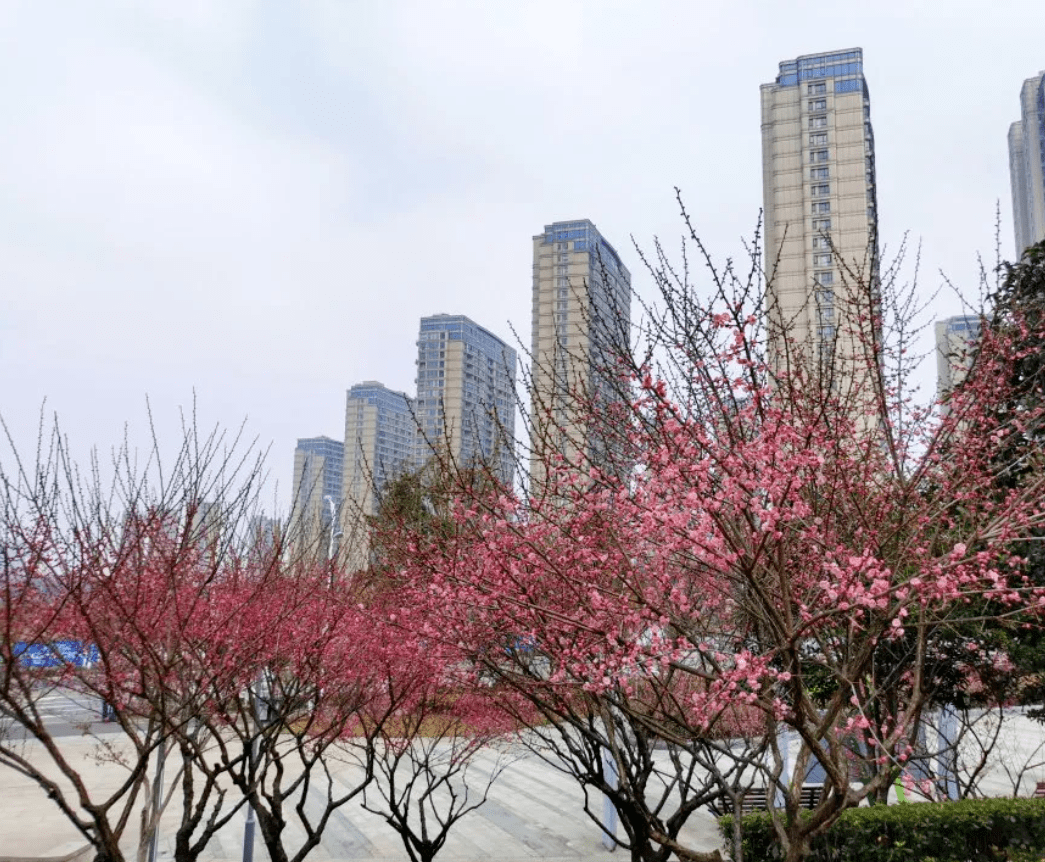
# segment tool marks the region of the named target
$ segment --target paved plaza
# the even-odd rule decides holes
[[[627,856],[621,849],[611,853],[602,846],[600,829],[585,815],[583,792],[577,783],[533,754],[521,750],[512,757],[492,789],[488,802],[456,825],[438,859],[455,861],[496,859],[503,860],[610,860]],[[35,784],[10,769],[0,769],[0,861],[33,859],[72,860],[85,843]],[[1029,797],[1037,781],[1045,781],[1045,728],[1014,711],[1008,715],[996,749],[996,759],[980,786],[983,795],[1012,796],[1016,777],[1023,775],[1019,795]],[[307,857],[318,862],[408,859],[398,836],[380,817],[365,811],[355,799],[335,812],[322,843]],[[98,742],[117,740],[117,733],[95,737],[72,733],[60,739],[63,750],[79,766],[88,785],[99,790],[116,786],[125,773],[119,765],[97,761]],[[245,814],[240,814],[212,840],[201,858],[209,862],[242,859]],[[714,818],[706,810],[695,813],[683,835],[684,842],[697,849],[708,850],[721,846]],[[159,860],[173,859],[173,835],[178,812],[172,809],[162,821]],[[478,782],[498,764],[495,754],[480,754],[475,763]],[[288,845],[297,846],[304,836],[294,824],[288,826]],[[344,765],[334,778],[351,786],[353,766]],[[134,859],[136,829],[128,829],[127,858]],[[264,862],[268,857],[258,835],[255,840],[254,859]],[[38,743],[26,742],[25,753],[36,760]],[[601,797],[592,799],[592,809],[601,810]],[[966,750],[965,759],[971,763],[976,753]]]
[[[582,791],[576,782],[531,754],[521,753],[510,761],[492,788],[487,803],[455,825],[438,859],[459,862],[466,860],[560,860],[564,862],[622,859],[628,854],[619,849],[611,853],[601,845],[602,832],[584,813]],[[0,859],[62,859],[85,845],[58,810],[33,783],[4,768],[0,773]],[[399,837],[380,817],[365,811],[355,799],[336,811],[319,847],[306,858],[319,862],[408,859]],[[121,771],[118,766],[94,763],[93,752],[98,742],[88,737],[66,737],[61,742],[71,758],[82,761],[86,780],[94,787],[115,786]],[[239,815],[213,839],[202,855],[202,860],[241,860],[245,815]],[[720,846],[713,815],[702,811],[695,814],[684,836],[701,850]],[[159,860],[173,859],[173,834],[178,813],[170,810],[162,821]],[[495,755],[480,754],[475,763],[478,780],[496,766]],[[297,847],[304,833],[294,825],[287,826],[288,845]],[[268,857],[258,834],[255,839],[255,861],[264,862]],[[128,859],[134,859],[136,831],[125,847]],[[601,811],[601,796],[592,805]],[[340,776],[350,783],[350,774]],[[27,743],[27,750],[37,743]]]

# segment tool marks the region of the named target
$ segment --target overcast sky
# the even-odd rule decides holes
[[[369,378],[412,393],[418,318],[435,312],[464,313],[502,337],[529,340],[532,236],[554,220],[590,218],[618,249],[640,293],[650,289],[631,242],[648,248],[655,234],[673,248],[681,231],[672,187],[680,186],[699,229],[715,255],[740,255],[762,206],[759,85],[775,78],[779,61],[808,53],[862,46],[871,97],[882,235],[888,251],[907,232],[922,245],[922,287],[929,293],[941,283],[940,270],[975,295],[978,251],[993,261],[996,205],[1000,205],[1002,254],[1013,249],[1006,136],[1023,80],[1045,67],[1041,1],[981,3],[669,2],[458,2],[223,0],[53,2],[0,0],[0,411],[21,448],[28,446],[44,399],[77,448],[112,446],[130,422],[132,440],[144,434],[146,395],[161,426],[173,426],[195,392],[201,425],[240,425],[271,449],[270,468],[286,500],[296,437],[343,434],[345,389]],[[937,302],[939,318],[961,312],[959,301],[945,294]]]

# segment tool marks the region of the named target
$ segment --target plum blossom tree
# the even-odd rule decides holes
[[[251,453],[235,456],[236,444],[218,433],[202,438],[190,427],[173,461],[160,467],[159,446],[143,470],[125,449],[114,460],[111,484],[103,485],[97,467],[86,480],[77,471],[57,430],[48,452],[30,470],[15,459],[2,475],[3,589],[0,637],[0,706],[14,727],[0,745],[0,763],[36,781],[105,862],[123,860],[128,829],[137,810],[142,824],[137,853],[142,859],[164,805],[180,807],[174,842],[178,862],[196,860],[218,830],[251,805],[271,859],[301,860],[317,845],[334,811],[355,797],[370,778],[368,749],[380,724],[372,719],[383,680],[369,673],[366,610],[332,585],[329,575],[288,558],[281,543],[258,547],[251,525],[262,462]],[[47,718],[42,699],[52,692],[91,697],[96,705],[107,704],[120,734],[98,734],[99,757],[126,769],[115,789],[94,786]],[[334,781],[329,758],[345,744],[362,749],[356,785]],[[152,758],[174,762],[174,779],[165,795],[149,785]],[[306,837],[292,848],[284,828],[295,821]],[[27,647],[44,661],[26,661]],[[20,739],[34,741],[29,754]],[[364,705],[371,723],[360,721]]]
[[[709,268],[711,288],[701,297],[689,281],[688,262],[676,269],[660,248],[648,268],[660,291],[660,303],[650,307],[640,356],[620,344],[613,371],[632,384],[630,401],[616,413],[601,406],[588,419],[607,422],[601,463],[582,452],[553,453],[542,466],[542,494],[528,499],[510,493],[462,498],[455,515],[461,528],[435,544],[418,535],[409,541],[400,578],[422,585],[411,598],[428,609],[425,636],[459,648],[465,660],[534,704],[550,724],[575,739],[584,724],[548,704],[588,702],[611,751],[617,739],[608,705],[652,737],[680,746],[716,738],[716,725],[734,710],[755,711],[767,757],[739,752],[734,761],[759,770],[784,859],[804,858],[811,838],[862,799],[881,799],[915,752],[919,723],[938,683],[931,659],[940,637],[984,614],[1038,618],[1045,601],[1010,549],[1045,521],[1040,478],[997,492],[1003,454],[1017,436],[1040,459],[1039,442],[1024,432],[1040,420],[1034,408],[1015,416],[994,409],[1009,392],[1009,371],[1021,348],[1003,332],[984,334],[975,375],[951,397],[947,413],[915,404],[909,391],[911,306],[893,269],[883,275],[850,267],[838,289],[839,339],[826,349],[774,317],[757,256],[747,273],[715,266],[690,228],[690,238]],[[653,859],[666,850],[688,859],[711,859],[655,826],[655,813],[640,810],[645,834],[630,844],[633,859]],[[803,778],[814,763],[824,775],[824,793],[807,817],[798,817]],[[699,771],[722,791],[732,783],[704,757]],[[795,753],[776,744],[782,729],[798,740]]]
[[[229,545],[211,528],[223,518],[250,511],[259,465],[249,451],[239,461],[226,456],[232,442],[218,434],[203,438],[191,430],[165,471],[158,469],[155,449],[140,466],[126,446],[114,453],[107,483],[97,460],[86,475],[80,473],[56,424],[33,464],[25,464],[13,450],[4,460],[0,485],[4,557],[2,606],[0,704],[14,727],[0,746],[0,762],[35,781],[94,849],[98,860],[123,860],[122,839],[140,805],[139,857],[151,839],[158,807],[146,792],[150,759],[164,748],[174,727],[186,725],[200,700],[197,684],[178,686],[183,629],[196,608],[206,605],[206,591],[224,568]],[[90,782],[79,759],[63,745],[42,704],[53,693],[105,706],[120,733],[97,735],[99,760],[125,768],[124,778],[113,788],[99,789]],[[233,814],[237,804],[220,811],[222,794],[209,785],[202,794],[185,798],[185,817],[198,819],[217,800],[205,822],[209,835]],[[200,504],[208,498],[219,506],[205,524]],[[192,787],[190,772],[182,773],[183,787]],[[17,743],[23,739],[35,743],[28,749]]]
[[[376,702],[382,712],[375,716],[364,713],[363,724],[375,727],[377,740],[373,748],[374,779],[364,791],[363,808],[382,817],[400,837],[411,862],[431,862],[442,849],[454,826],[464,817],[483,805],[509,758],[517,725],[476,686],[472,673],[453,668],[438,643],[420,642],[405,634],[415,628],[403,619],[403,609],[385,607],[384,614],[374,614],[384,630],[367,659],[381,671],[384,698]],[[483,766],[475,763],[480,753],[492,753],[494,758]]]

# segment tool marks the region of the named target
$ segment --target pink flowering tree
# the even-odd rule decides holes
[[[456,650],[448,654],[440,643],[411,635],[418,627],[394,593],[374,598],[367,608],[375,635],[367,660],[381,680],[382,697],[373,701],[372,708],[363,712],[363,724],[375,729],[375,743],[370,750],[374,777],[364,791],[363,808],[381,817],[398,835],[411,862],[431,862],[443,848],[454,827],[463,818],[485,804],[514,747],[517,724],[477,686],[469,669],[455,666]]]
[[[571,738],[577,738],[582,725],[557,703],[588,715],[616,759],[636,731],[616,732],[620,721],[672,747],[714,743],[725,715],[753,716],[765,755],[721,745],[721,758],[755,771],[766,792],[784,859],[802,859],[812,838],[862,799],[880,800],[914,756],[921,716],[940,686],[935,656],[948,634],[989,612],[994,618],[1037,617],[1044,602],[1009,549],[1043,522],[1041,479],[1000,489],[1001,454],[1033,427],[1038,418],[995,411],[1019,347],[1002,333],[985,333],[974,372],[949,398],[947,411],[915,406],[906,387],[911,373],[909,304],[891,276],[850,268],[836,291],[839,320],[836,341],[824,347],[781,318],[761,291],[760,260],[745,274],[712,265],[705,297],[659,252],[649,267],[662,298],[650,311],[641,356],[619,344],[613,370],[630,399],[586,414],[609,441],[595,454],[573,451],[545,455],[539,488],[527,499],[504,492],[461,502],[458,533],[434,543],[417,536],[401,577],[423,584],[413,599],[429,608],[426,636],[459,646],[463,656]],[[666,849],[688,859],[713,859],[667,834],[640,808],[627,812],[646,819],[630,844],[633,859],[653,859]],[[739,800],[743,786],[720,765],[691,751],[692,783]],[[807,818],[798,817],[804,775],[815,763],[823,775],[823,794]]]
[[[0,743],[0,764],[34,780],[105,862],[120,862],[138,824],[138,858],[144,857],[162,811],[173,809],[175,858],[181,862],[196,860],[216,833],[250,806],[270,859],[301,860],[317,845],[336,810],[357,796],[370,778],[368,750],[376,734],[383,681],[368,662],[371,629],[364,608],[331,583],[330,574],[290,560],[280,542],[265,543],[251,526],[261,462],[228,455],[236,448],[218,434],[202,439],[189,428],[182,448],[163,469],[136,470],[132,457],[117,458],[112,485],[80,478],[60,436],[39,464],[25,470],[16,459],[4,464],[2,510],[4,559],[0,659],[0,705],[10,727]],[[99,711],[82,718],[83,730],[96,738],[96,758],[123,773],[122,780],[101,787],[93,782],[78,753],[69,748],[45,705],[51,695],[77,701]],[[358,769],[332,777],[332,760],[344,761],[343,746],[362,749]],[[288,822],[299,826],[305,840],[290,845]],[[103,703],[112,721],[98,722]]]
[[[143,858],[165,799],[151,787],[152,763],[165,751],[174,727],[185,727],[202,700],[196,683],[178,686],[184,631],[197,608],[205,607],[208,585],[218,579],[233,545],[213,528],[221,518],[203,519],[202,500],[223,500],[222,518],[238,519],[251,509],[259,465],[249,454],[238,463],[225,457],[229,441],[217,434],[202,438],[191,429],[164,472],[146,455],[141,470],[127,448],[115,452],[108,481],[97,463],[83,475],[69,454],[66,442],[56,426],[32,465],[21,460],[16,452],[4,452],[0,502],[4,552],[2,614],[0,633],[0,704],[10,726],[0,745],[0,764],[30,778],[52,800],[101,860],[121,860],[132,825],[139,824],[138,855]],[[65,745],[63,730],[48,712],[47,701],[54,696],[81,707],[80,728],[95,739],[94,759],[124,776],[112,786],[94,785],[79,753]],[[178,772],[176,786],[194,791],[185,798],[185,818],[203,824],[208,837],[234,814],[238,804],[213,806],[224,795],[212,785],[194,786],[191,772]]]

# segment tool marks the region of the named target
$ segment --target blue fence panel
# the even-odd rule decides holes
[[[43,644],[16,643],[13,653],[27,667],[50,668],[68,665],[81,668],[96,663],[99,657],[96,645],[86,645],[74,639]]]

